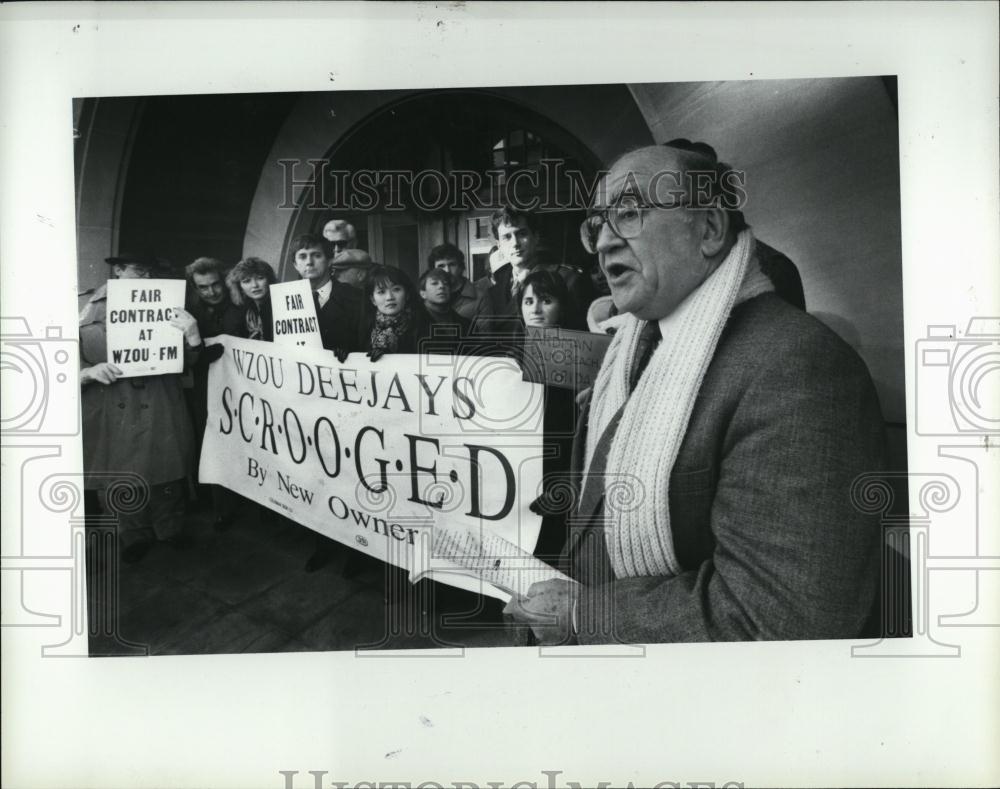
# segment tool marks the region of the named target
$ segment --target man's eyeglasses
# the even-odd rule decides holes
[[[649,209],[672,209],[681,207],[686,204],[680,200],[671,203],[641,202],[633,198],[624,198],[615,204],[595,212],[588,216],[580,226],[581,243],[589,254],[597,254],[597,243],[602,228],[606,222],[614,234],[622,239],[626,240],[638,237],[641,232],[644,213]]]

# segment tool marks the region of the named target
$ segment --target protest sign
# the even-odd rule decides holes
[[[611,339],[609,335],[561,329],[532,327],[525,328],[523,368],[524,380],[579,391],[592,385]]]
[[[292,282],[270,285],[270,291],[273,319],[273,331],[274,343],[283,346],[295,346],[323,349],[312,289],[308,280],[298,280]]]
[[[415,574],[434,569],[468,569],[461,556],[431,557],[435,524],[494,534],[521,553],[534,550],[541,519],[527,508],[541,491],[544,388],[523,380],[515,362],[504,358],[395,354],[374,363],[358,352],[341,365],[330,352],[220,336],[225,354],[211,366],[208,387],[208,415],[200,466],[200,481],[223,485],[323,535]],[[457,577],[444,581],[465,588],[481,589]]]
[[[107,282],[107,359],[121,370],[122,377],[157,375],[182,372],[184,364],[183,333],[169,324],[175,310],[184,306],[186,284],[184,280],[162,279],[112,279]]]

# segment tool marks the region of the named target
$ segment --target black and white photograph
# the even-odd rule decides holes
[[[855,786],[996,786],[1000,780],[997,657],[1000,653],[1000,363],[1000,146],[998,5],[982,2],[288,2],[0,4],[0,430],[3,472],[0,613],[2,786],[263,789]]]
[[[117,625],[91,637],[91,654],[166,654],[852,638],[910,635],[905,549],[872,501],[906,472],[897,90],[894,76],[837,79],[568,85],[469,89],[82,98],[74,104],[80,300],[83,459],[92,514],[89,619]],[[184,298],[168,296],[162,281],[188,282]],[[567,376],[545,365],[564,357],[578,374]]]

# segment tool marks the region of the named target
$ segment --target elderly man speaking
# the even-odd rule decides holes
[[[598,255],[619,312],[630,313],[609,346],[589,399],[584,399],[574,451],[575,468],[583,473],[562,558],[565,571],[579,583],[555,580],[534,584],[526,597],[513,599],[505,610],[544,644],[849,638],[862,635],[876,599],[880,550],[878,521],[852,507],[851,487],[858,475],[884,467],[884,433],[879,404],[868,370],[853,350],[823,324],[779,298],[758,264],[754,235],[721,187],[732,171],[686,148],[661,146],[640,149],[622,157],[609,171],[581,231],[584,246]]]

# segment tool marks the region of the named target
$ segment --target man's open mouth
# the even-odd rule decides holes
[[[618,263],[614,263],[612,264],[606,265],[605,269],[607,278],[612,279],[617,278],[626,274],[632,270],[625,265]]]

